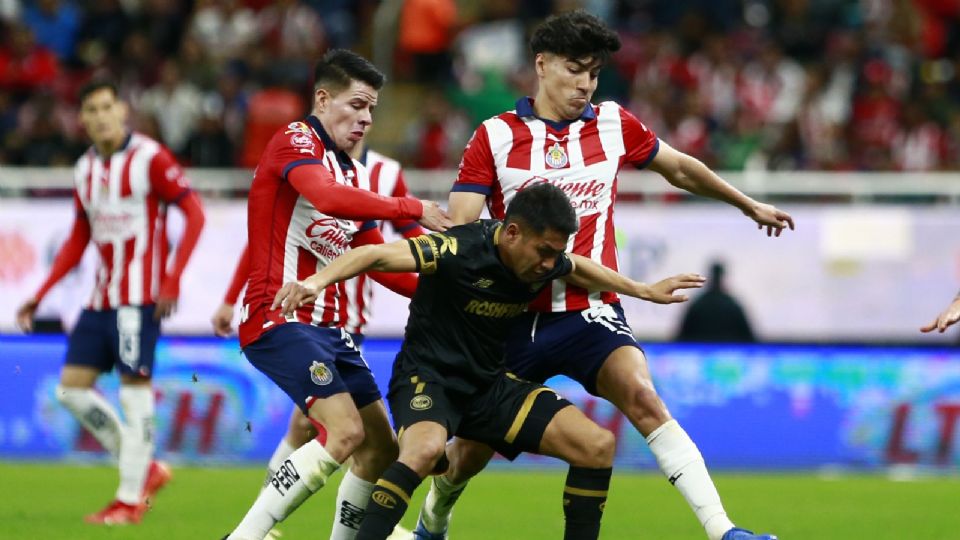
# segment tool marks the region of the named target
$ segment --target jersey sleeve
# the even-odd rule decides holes
[[[304,122],[291,122],[283,130],[276,133],[267,148],[267,153],[269,161],[268,165],[275,168],[275,173],[287,180],[289,172],[300,165],[317,164],[323,164],[323,157],[325,150],[322,143],[312,136],[310,127]]]
[[[456,227],[443,233],[424,234],[407,240],[416,263],[416,271],[421,274],[428,275],[433,274],[441,270],[448,273],[459,267],[459,257],[458,253],[460,245],[458,230],[462,227]]]
[[[496,170],[486,126],[482,123],[466,146],[459,166],[458,175],[452,191],[457,192],[472,192],[486,195],[490,194],[492,185],[496,177]]]
[[[150,170],[149,174],[151,189],[160,199],[166,202],[176,202],[190,192],[191,188],[189,181],[185,175],[183,169],[168,149],[161,147],[150,163]]]
[[[644,168],[654,159],[659,149],[659,140],[653,130],[646,126],[630,112],[621,107],[620,111],[622,132],[625,151],[624,161],[638,168]]]

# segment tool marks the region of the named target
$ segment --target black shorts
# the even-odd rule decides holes
[[[97,310],[87,309],[83,310],[70,336],[65,364],[91,367],[103,372],[110,372],[115,366],[120,374],[148,378],[152,375],[156,348],[160,333],[160,322],[154,318],[155,304],[142,306],[122,306],[116,309]]]
[[[513,460],[522,452],[538,453],[543,434],[552,418],[571,403],[548,387],[520,379],[510,373],[503,373],[484,391],[474,394],[465,394],[453,391],[439,382],[423,380],[414,372],[402,376],[395,375],[390,384],[388,399],[395,428],[400,436],[406,428],[418,422],[431,421],[446,426],[449,437],[455,436],[488,444],[506,458]]]

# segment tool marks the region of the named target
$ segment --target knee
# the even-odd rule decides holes
[[[388,466],[398,459],[399,455],[399,451],[395,439],[390,439],[379,444],[372,445],[368,444],[354,452],[353,456],[354,460],[353,468],[356,475],[362,478],[378,478]]]
[[[409,444],[401,448],[399,460],[423,477],[431,473],[436,464],[444,454],[446,445],[444,440],[439,438],[432,440],[426,440],[418,441],[415,445]]]
[[[446,475],[449,480],[456,484],[465,482],[482,471],[492,456],[491,451],[488,447],[474,444],[459,444],[455,442],[447,447],[449,448],[448,454],[450,461],[450,465]]]
[[[631,421],[635,424],[644,422],[646,420],[657,420],[664,421],[669,417],[665,406],[654,388],[652,381],[647,379],[640,382],[630,389],[622,406],[622,410]]]
[[[572,445],[566,456],[566,461],[573,466],[588,468],[604,468],[612,466],[616,447],[615,436],[608,430],[595,426],[596,428],[583,432],[580,436]]]
[[[333,448],[338,449],[348,456],[354,452],[363,442],[365,437],[364,428],[362,423],[358,417],[356,421],[344,422],[339,423],[335,426],[327,427],[327,439],[325,445],[329,451]]]

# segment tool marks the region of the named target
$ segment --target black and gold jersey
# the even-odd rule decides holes
[[[404,341],[394,366],[394,376],[416,372],[424,380],[431,379],[457,391],[471,393],[488,385],[502,369],[506,335],[514,319],[526,311],[528,305],[551,280],[569,274],[573,264],[565,253],[560,255],[553,269],[538,283],[524,283],[500,259],[497,246],[502,225],[499,220],[481,220],[452,228],[445,232],[419,236],[408,241],[420,273],[420,281],[411,302]]]

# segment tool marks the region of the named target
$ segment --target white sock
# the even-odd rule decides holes
[[[347,470],[341,482],[338,490],[335,515],[330,540],[354,540],[357,534],[372,492],[374,488],[374,484],[358,477],[351,470]]]
[[[267,474],[262,487],[266,487],[269,484],[272,477],[287,458],[292,454],[295,449],[287,440],[284,436],[275,450],[268,463]]]
[[[432,476],[431,486],[420,513],[420,519],[429,532],[439,534],[447,531],[452,515],[452,510],[467,483],[455,484],[451,483],[445,475]]]
[[[324,486],[330,475],[338,469],[340,464],[331,457],[315,438],[294,451],[278,468],[267,487],[263,489],[241,522],[229,537],[230,540],[262,540],[273,526],[284,519],[312,494]]]
[[[117,499],[128,504],[136,504],[141,502],[144,484],[155,450],[154,433],[155,400],[153,388],[148,385],[121,385],[119,395],[125,418],[122,433],[122,442],[119,454],[120,483],[116,495]]]
[[[706,468],[703,458],[697,447],[676,420],[671,419],[652,432],[646,439],[648,446],[655,456],[661,470],[670,481],[682,494],[704,527],[709,540],[720,540],[724,533],[734,526],[727,516],[717,491]]]
[[[92,388],[77,388],[58,385],[55,392],[57,398],[64,407],[68,409],[84,428],[88,430],[101,445],[115,457],[118,456],[121,443],[121,424],[118,414],[112,405],[102,396]]]

